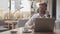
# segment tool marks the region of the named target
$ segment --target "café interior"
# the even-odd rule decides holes
[[[0,34],[60,34],[60,3],[59,5],[60,1],[60,0],[0,0]],[[42,2],[46,2],[47,4],[47,10],[49,13],[51,18],[55,18],[55,19],[54,23],[55,21],[54,29],[54,33],[48,32],[42,32],[36,33],[32,31],[33,32],[29,32],[25,33],[27,32],[23,33],[23,32],[25,24],[30,18],[31,20],[31,17],[35,14],[36,14],[37,9],[39,8],[39,3]]]

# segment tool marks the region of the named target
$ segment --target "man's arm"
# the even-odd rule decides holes
[[[36,25],[34,23],[36,16],[37,18],[37,14],[35,14],[26,22],[25,27],[32,28]]]

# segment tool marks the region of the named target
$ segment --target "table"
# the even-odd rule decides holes
[[[8,30],[11,23],[12,26],[12,29],[14,29],[18,21],[13,21],[9,20],[11,21],[8,20],[4,22],[7,24],[8,24]]]
[[[37,33],[33,31],[30,33],[23,33],[23,28],[22,27],[20,28],[13,29],[8,31],[2,32],[0,34],[12,34],[9,32],[13,31],[17,31],[17,34],[60,34],[60,30],[55,30],[54,33],[49,32],[43,33],[44,32],[39,32]]]

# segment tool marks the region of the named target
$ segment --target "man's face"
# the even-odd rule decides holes
[[[44,11],[45,11],[46,7],[46,6],[42,4],[43,5],[39,5],[39,11],[40,13]]]
[[[45,7],[46,9],[45,5],[39,5],[39,10],[41,11],[45,11]]]

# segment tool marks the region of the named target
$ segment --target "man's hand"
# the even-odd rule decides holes
[[[33,25],[28,26],[29,29],[34,29],[36,27]]]

